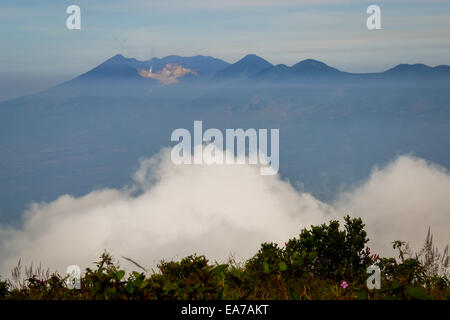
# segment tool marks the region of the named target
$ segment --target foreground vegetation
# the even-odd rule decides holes
[[[281,248],[275,243],[264,243],[256,254],[244,263],[240,264],[230,260],[228,264],[212,264],[203,256],[191,255],[179,261],[161,262],[156,272],[148,272],[136,263],[137,268],[142,268],[142,272],[136,271],[126,274],[108,253],[103,253],[93,269],[87,268],[81,279],[81,289],[68,289],[66,282],[66,278],[56,273],[44,272],[40,269],[26,268],[23,276],[21,263],[12,271],[12,280],[0,280],[0,299],[296,299],[450,299],[449,262],[447,247],[442,256],[433,246],[433,241],[429,231],[423,249],[418,254],[412,254],[406,242],[396,241],[392,244],[398,252],[398,258],[382,258],[372,253],[366,245],[368,241],[363,222],[359,219],[352,219],[346,216],[343,230],[336,221],[302,230],[298,238],[291,239]],[[367,267],[374,264],[381,268],[381,289],[368,290],[366,282],[368,275],[366,271]]]

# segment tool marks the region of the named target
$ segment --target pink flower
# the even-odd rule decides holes
[[[374,261],[378,260],[379,256],[378,254],[374,254],[373,253],[372,258]]]
[[[346,281],[342,281],[340,285],[343,289],[346,289],[349,285]]]

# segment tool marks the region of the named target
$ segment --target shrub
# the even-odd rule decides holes
[[[13,282],[0,280],[0,299],[162,299],[167,300],[184,299],[450,299],[450,288],[448,279],[445,275],[430,271],[436,270],[435,265],[426,261],[436,261],[425,254],[425,262],[420,255],[411,255],[407,242],[395,241],[392,246],[398,250],[398,258],[381,258],[370,256],[370,250],[366,246],[368,239],[361,219],[352,219],[347,215],[343,229],[336,221],[302,230],[298,238],[291,239],[282,247],[274,243],[263,243],[257,253],[242,265],[238,264],[231,260],[226,264],[210,264],[205,256],[191,255],[179,261],[161,261],[156,272],[149,273],[146,269],[128,258],[145,272],[132,272],[127,275],[107,252],[103,253],[93,269],[87,268],[81,280],[81,289],[67,289],[65,278],[42,268],[25,267],[24,273],[20,261],[13,271]],[[382,287],[378,290],[368,290],[365,283],[367,278],[366,267],[375,263],[380,267],[382,274],[381,279]],[[433,248],[430,233],[427,238],[428,247]],[[431,248],[428,253],[437,251]]]
[[[365,273],[366,268],[371,262],[368,251],[364,250],[369,239],[368,239],[361,219],[351,219],[348,215],[345,218],[345,230],[339,230],[339,221],[331,221],[328,225],[324,224],[320,226],[312,226],[311,230],[303,229],[298,239],[292,239],[287,243],[286,250],[286,254],[289,260],[295,260],[295,255],[300,256],[305,256],[305,252],[314,255],[309,268],[315,275],[328,277],[336,280],[353,278],[358,275]]]

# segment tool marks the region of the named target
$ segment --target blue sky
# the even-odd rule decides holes
[[[25,1],[21,0],[1,0],[0,5],[0,100],[43,89],[87,71],[117,53],[143,60],[173,54],[189,56],[199,54],[210,55],[233,63],[247,53],[255,53],[274,63],[284,63],[290,65],[307,58],[316,58],[345,71],[360,72],[382,71],[399,63],[425,63],[431,65],[450,64],[450,0],[400,0],[378,1],[346,0],[118,0]],[[382,30],[370,31],[366,28],[366,8],[371,4],[378,4],[382,11]],[[65,23],[67,16],[66,9],[69,4],[78,4],[81,8],[82,30],[66,30]]]

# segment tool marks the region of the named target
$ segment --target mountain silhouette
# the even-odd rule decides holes
[[[249,54],[237,62],[225,68],[217,73],[215,77],[217,79],[238,79],[243,80],[247,79],[251,76],[260,72],[267,69],[271,68],[273,65],[264,59],[254,54]]]
[[[97,85],[104,83],[136,86],[141,84],[145,86],[160,84],[157,80],[141,75],[150,71],[155,73],[167,70],[174,66],[178,66],[190,71],[176,79],[183,82],[195,80],[223,80],[276,81],[315,80],[313,81],[330,80],[351,81],[364,79],[369,80],[383,80],[393,78],[437,79],[450,77],[450,66],[444,65],[433,67],[422,64],[400,64],[383,72],[373,73],[350,73],[339,70],[320,61],[312,59],[305,59],[291,66],[283,64],[273,65],[266,60],[254,54],[247,55],[235,63],[231,64],[213,57],[200,55],[189,57],[174,55],[142,61],[132,58],[127,58],[118,53],[96,67],[68,82],[64,85],[87,85],[91,86],[93,81]]]
[[[307,78],[325,76],[340,76],[349,74],[329,66],[321,61],[310,59],[306,59],[290,67],[283,64],[277,65],[262,71],[258,74],[254,76],[256,78],[262,79],[279,80],[305,77]]]
[[[44,91],[0,103],[0,213],[0,221],[11,221],[23,211],[27,203],[53,200],[62,194],[83,195],[95,188],[117,187],[129,183],[130,173],[139,159],[150,157],[171,144],[171,133],[176,128],[191,128],[194,120],[203,120],[206,128],[280,128],[280,177],[303,182],[309,191],[321,199],[332,197],[343,184],[352,185],[365,177],[377,163],[385,163],[399,154],[411,153],[450,168],[450,151],[441,147],[449,144],[450,130],[450,67],[400,64],[384,72],[358,74],[341,71],[320,61],[307,59],[290,66],[280,64],[275,66],[256,55],[249,55],[233,64],[212,57],[200,56],[188,57],[170,56],[142,61],[118,54],[71,81]]]
[[[144,61],[140,61],[134,58],[127,58],[120,54],[117,54],[89,71],[72,80],[70,84],[79,84],[88,81],[112,81],[140,83],[144,81],[157,83],[152,79],[144,79],[139,73],[140,70],[147,70],[151,68],[154,72],[160,71],[169,64],[179,65],[185,68],[195,71],[199,79],[210,78],[218,72],[230,64],[219,59],[208,56],[199,55],[191,57],[183,57],[175,55],[167,56],[163,58],[154,58]]]
[[[199,55],[191,57],[184,57],[175,55],[171,55],[163,58],[154,58],[149,60],[145,62],[148,66],[153,68],[154,71],[159,71],[164,68],[168,64],[177,64],[182,66],[182,67],[190,69],[198,73],[198,76],[202,78],[209,78],[216,74],[216,73],[230,65],[230,64],[220,59],[215,58],[210,56],[205,56]]]
[[[122,81],[131,80],[135,80],[141,78],[136,70],[140,68],[147,68],[147,63],[139,61],[134,58],[125,58],[122,54],[117,54],[94,68],[76,78],[75,81],[77,82],[85,80],[94,80],[98,81],[105,80],[112,80],[117,79]]]
[[[424,64],[400,64],[384,72],[384,75],[394,76],[411,77],[431,77],[436,76],[434,77],[450,76],[450,66],[444,65],[433,67],[428,66]]]
[[[343,73],[337,69],[329,66],[326,64],[320,61],[312,59],[306,59],[292,66],[291,69],[294,74],[305,75],[316,75],[320,74],[327,75]]]

